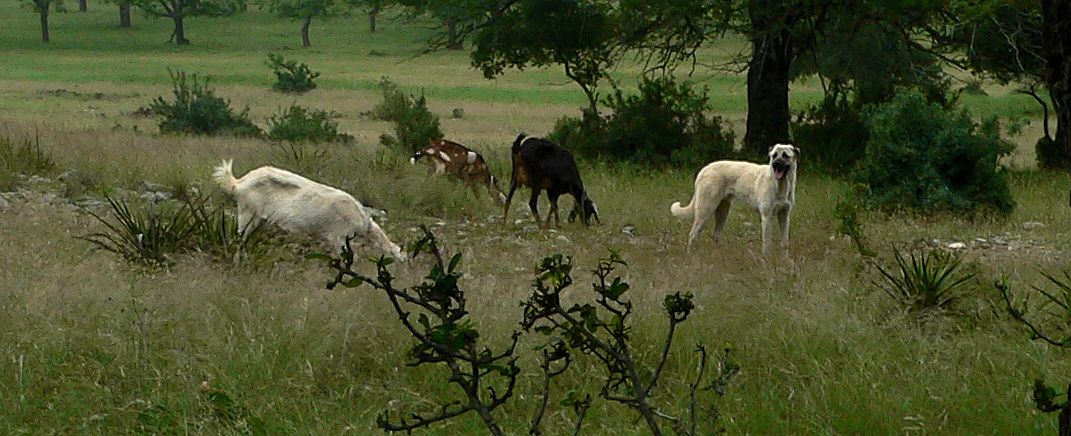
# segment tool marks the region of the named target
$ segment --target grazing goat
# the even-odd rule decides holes
[[[559,223],[557,200],[562,194],[569,193],[575,198],[576,206],[569,216],[569,221],[573,221],[579,215],[583,224],[588,225],[592,217],[601,224],[596,205],[588,196],[581,180],[574,158],[569,151],[543,139],[528,136],[522,133],[516,139],[512,146],[512,174],[509,192],[506,197],[503,221],[507,218],[512,197],[516,189],[521,185],[531,187],[531,194],[529,205],[535,220],[543,227],[549,226],[551,215],[555,220],[555,225]],[[545,222],[541,221],[537,208],[538,197],[541,190],[546,190],[551,206]]]
[[[414,164],[418,160],[425,157],[429,167],[429,174],[450,174],[468,185],[477,197],[480,195],[478,188],[481,184],[486,187],[490,193],[497,194],[499,202],[505,202],[505,196],[499,188],[496,180],[482,156],[478,153],[458,143],[443,139],[430,140],[430,145],[426,149],[416,152],[409,161]]]
[[[334,250],[340,250],[348,237],[358,237],[400,260],[406,259],[399,246],[393,243],[379,226],[369,217],[364,208],[353,196],[341,190],[315,182],[299,175],[277,168],[265,166],[252,170],[239,179],[233,177],[232,160],[225,160],[214,170],[213,177],[224,190],[235,197],[237,201],[239,231],[244,233],[255,219],[269,221],[287,231],[319,238]]]

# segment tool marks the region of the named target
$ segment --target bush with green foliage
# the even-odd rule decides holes
[[[1057,169],[1064,170],[1071,169],[1071,160],[1057,144],[1055,140],[1048,136],[1043,136],[1035,143],[1036,160],[1038,167],[1044,169]]]
[[[791,126],[795,145],[806,152],[808,171],[815,170],[827,171],[832,174],[847,174],[863,155],[868,138],[868,131],[858,107],[844,94],[827,96],[821,103],[798,112]]]
[[[412,95],[405,94],[398,86],[387,78],[383,78],[380,83],[383,100],[370,111],[363,114],[377,120],[391,122],[394,127],[394,135],[384,134],[380,136],[380,142],[387,147],[398,149],[406,153],[412,153],[428,145],[429,141],[443,137],[440,127],[439,118],[428,110],[426,100],[422,94],[419,98]]]
[[[266,63],[272,70],[277,78],[272,87],[276,91],[291,93],[303,93],[311,90],[317,87],[314,80],[320,76],[320,72],[314,72],[304,63],[300,63],[295,60],[285,60],[281,55],[275,54],[268,54]]]
[[[559,120],[549,138],[580,154],[607,160],[622,161],[648,166],[695,166],[732,156],[735,136],[720,117],[707,115],[709,97],[706,90],[697,91],[688,84],[666,77],[656,78],[643,78],[639,84],[639,94],[626,95],[619,87],[603,101],[611,113],[603,117],[586,110],[580,119],[568,117]]]
[[[864,199],[867,205],[882,208],[907,208],[922,212],[943,210],[970,212],[987,209],[1010,213],[1015,204],[1009,189],[1007,172],[999,163],[1000,158],[1010,153],[1014,147],[1002,138],[999,123],[994,117],[977,124],[966,110],[955,111],[930,102],[919,91],[907,90],[898,95],[889,103],[868,107],[863,116],[870,134],[865,152],[852,176],[854,181],[865,186]]]
[[[267,138],[274,140],[295,143],[314,143],[347,141],[353,137],[338,132],[337,114],[317,109],[307,109],[301,106],[294,104],[277,114],[272,116],[268,119],[268,127]]]
[[[183,71],[170,72],[173,88],[174,100],[169,102],[160,97],[155,98],[149,106],[152,112],[160,117],[159,128],[161,133],[181,133],[210,135],[261,136],[261,130],[249,119],[248,108],[236,113],[230,106],[229,101],[215,95],[207,80],[201,83],[196,73],[189,76]]]

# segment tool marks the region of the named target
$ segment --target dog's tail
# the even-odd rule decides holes
[[[679,218],[687,218],[693,216],[693,209],[694,197],[688,204],[682,207],[680,202],[675,202],[671,205],[670,210],[673,215]]]
[[[234,177],[232,168],[233,160],[228,159],[222,161],[221,164],[216,167],[213,173],[213,178],[220,186],[224,191],[232,195],[236,193],[238,180]]]

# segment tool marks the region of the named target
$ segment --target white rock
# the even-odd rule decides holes
[[[1046,227],[1045,226],[1045,224],[1041,222],[1033,221],[1028,221],[1030,222],[1026,222],[1022,225],[1025,230],[1032,230],[1036,228]]]
[[[966,248],[966,244],[965,244],[961,242],[955,242],[947,244],[947,248],[955,250],[964,249]]]

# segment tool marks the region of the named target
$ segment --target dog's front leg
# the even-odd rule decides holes
[[[790,215],[791,209],[787,208],[778,211],[778,219],[780,226],[780,247],[787,250],[789,243],[789,233]]]
[[[769,211],[764,211],[766,212],[760,213],[762,230],[761,229],[762,239],[762,251],[763,257],[767,255],[769,250],[773,229],[773,221],[774,219],[772,215]]]

